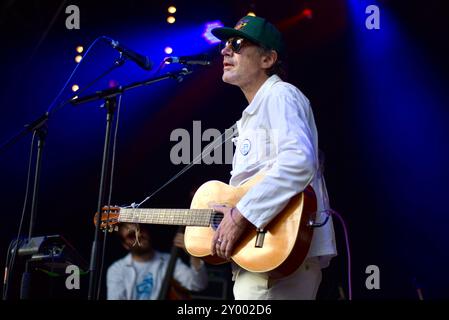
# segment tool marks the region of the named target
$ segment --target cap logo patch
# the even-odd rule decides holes
[[[247,20],[242,20],[240,21],[239,21],[235,27],[234,28],[234,29],[239,30],[246,26],[248,22]]]

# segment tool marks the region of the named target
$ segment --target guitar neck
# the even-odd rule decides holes
[[[129,209],[120,209],[119,222],[139,223],[150,224],[178,225],[189,226],[202,226],[207,227],[211,225],[214,211],[211,209],[153,209],[131,208]]]

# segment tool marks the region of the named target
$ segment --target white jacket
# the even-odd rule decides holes
[[[263,84],[248,107],[243,111],[241,119],[237,122],[238,138],[233,139],[236,146],[231,174],[230,185],[239,186],[263,169],[266,174],[262,181],[256,185],[240,200],[236,206],[241,213],[253,224],[259,228],[265,227],[287,204],[292,197],[301,192],[310,184],[316,192],[318,209],[317,221],[324,221],[326,215],[323,210],[329,209],[329,201],[323,176],[319,170],[318,151],[318,136],[313,114],[309,101],[298,88],[281,80],[277,75],[273,75]],[[322,267],[326,267],[329,263],[331,257],[336,255],[335,236],[331,217],[325,226],[315,229],[308,257],[320,257]]]

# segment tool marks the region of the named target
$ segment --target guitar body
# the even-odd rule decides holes
[[[251,230],[240,239],[231,257],[236,264],[245,269],[252,272],[268,272],[271,278],[279,278],[287,276],[295,271],[303,262],[309,249],[313,233],[313,228],[307,225],[310,220],[314,220],[316,211],[316,197],[312,188],[308,187],[305,191],[293,197],[285,208],[267,225],[262,234],[255,228]],[[264,175],[257,175],[241,186],[234,187],[218,181],[208,181],[197,190],[191,203],[191,209],[209,209],[212,204],[226,205],[231,207],[236,205],[249,189],[262,179]],[[193,256],[203,258],[207,263],[216,264],[229,262],[216,256],[211,256],[211,244],[215,231],[212,227],[197,227],[187,226],[185,232],[185,245],[188,252]],[[259,232],[259,238],[263,235],[263,242],[256,247],[256,241]]]

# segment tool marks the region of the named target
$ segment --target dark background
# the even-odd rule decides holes
[[[326,156],[326,180],[332,207],[344,217],[349,231],[352,265],[353,294],[356,299],[418,299],[417,288],[421,288],[425,299],[449,298],[448,210],[447,205],[449,172],[448,97],[448,54],[449,22],[444,1],[356,1],[352,0],[280,1],[95,1],[10,1],[1,3],[0,143],[9,139],[25,125],[44,113],[75,66],[75,47],[81,43],[86,48],[99,35],[108,35],[151,57],[156,66],[163,55],[160,49],[172,44],[176,49],[174,55],[200,53],[205,43],[194,31],[209,21],[220,20],[230,27],[251,9],[282,27],[288,48],[288,81],[297,86],[311,101],[319,133],[320,147]],[[122,100],[112,203],[122,205],[140,201],[183,168],[171,164],[169,154],[175,142],[170,141],[170,132],[178,127],[192,131],[192,121],[201,121],[202,129],[215,128],[223,132],[239,118],[247,103],[239,89],[222,83],[219,49],[212,46],[206,49],[215,57],[213,67],[198,70],[180,83],[169,81],[128,92]],[[44,155],[35,235],[62,234],[87,261],[94,233],[92,221],[97,201],[106,112],[98,108],[99,102],[77,107],[67,106],[51,118]],[[31,137],[28,135],[0,154],[0,199],[1,203],[0,266],[4,267],[8,243],[16,236],[22,210]],[[202,165],[197,165],[146,203],[145,207],[189,207],[192,192],[202,183],[213,179],[228,181],[230,165]],[[346,247],[341,223],[334,219],[339,254],[325,271],[318,299],[341,299],[340,288],[348,295]],[[100,43],[86,59],[72,83],[85,84],[106,69],[118,54],[112,49]],[[128,61],[124,66],[97,84],[92,90],[107,87],[109,79],[124,84],[151,76]],[[161,250],[169,251],[176,227],[153,226],[155,246]],[[365,29],[365,7],[370,4],[379,5],[381,15],[381,30]],[[65,29],[65,6],[77,4],[81,12],[81,30]],[[105,267],[125,254],[116,237],[108,237]],[[367,265],[377,265],[380,269],[380,290],[368,290],[365,286]],[[177,5],[176,23],[170,26],[165,22],[168,4]],[[313,18],[289,21],[306,8],[313,10]],[[26,215],[23,235],[27,235],[29,215]],[[224,275],[229,281],[229,270],[224,265]],[[20,265],[14,271],[21,273]]]

